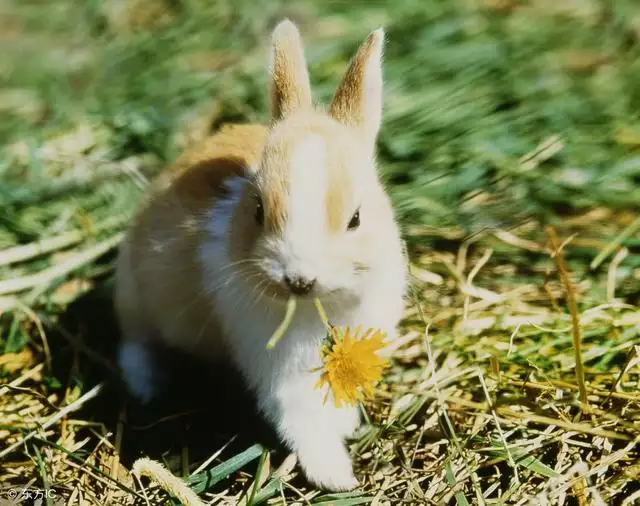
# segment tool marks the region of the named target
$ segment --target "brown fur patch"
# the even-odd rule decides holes
[[[223,158],[231,158],[242,160],[242,164],[250,169],[255,169],[258,165],[267,134],[267,127],[257,124],[229,124],[223,126],[217,133],[194,146],[175,161],[167,170],[170,175],[187,170],[191,170],[201,162],[211,162]]]
[[[345,223],[345,214],[349,212],[347,208],[351,203],[348,195],[353,195],[352,185],[352,181],[344,176],[344,173],[336,163],[330,165],[334,170],[329,171],[329,183],[325,203],[329,230],[333,233],[339,233],[344,231]]]
[[[205,287],[201,286],[202,276],[198,255],[204,239],[207,213],[224,192],[224,182],[235,176],[249,175],[259,162],[266,134],[266,127],[259,125],[233,125],[225,128],[182,156],[153,183],[150,191],[139,211],[130,239],[135,268],[134,273],[141,307],[130,309],[154,315],[153,320],[161,322],[166,339],[170,342],[176,339],[190,339],[194,342],[187,348],[195,348],[200,337],[215,330],[217,323],[211,313]]]
[[[289,191],[288,176],[289,169],[288,160],[290,146],[285,143],[268,143],[265,149],[261,174],[258,183],[265,209],[265,228],[272,233],[277,233],[282,232],[287,215],[286,200]]]

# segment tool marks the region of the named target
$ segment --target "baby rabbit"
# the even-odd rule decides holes
[[[298,460],[309,482],[331,491],[346,491],[358,485],[344,440],[360,425],[357,407],[335,407],[331,399],[323,403],[323,392],[315,388],[321,363],[320,346],[327,332],[312,303],[315,296],[323,302],[331,324],[380,328],[392,339],[403,311],[406,271],[400,236],[390,201],[378,178],[375,163],[375,145],[381,121],[383,29],[371,32],[354,57],[327,111],[314,106],[299,31],[293,23],[285,19],[274,29],[271,42],[270,83],[271,117],[270,125],[230,125],[184,156],[155,181],[121,247],[117,266],[115,306],[124,339],[119,351],[119,364],[131,392],[145,402],[155,396],[159,375],[149,347],[156,338],[175,348],[212,359],[224,357],[235,365],[258,400],[260,410]],[[283,318],[287,300],[292,294],[300,298],[289,330],[273,350],[266,350],[266,343]]]

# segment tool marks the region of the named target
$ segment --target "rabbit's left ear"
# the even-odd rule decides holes
[[[380,127],[382,114],[382,54],[384,38],[384,30],[380,28],[370,34],[361,46],[352,61],[335,95],[330,107],[330,113],[333,118],[345,124],[358,128],[369,142],[375,142]]]
[[[273,32],[271,46],[270,75],[271,114],[273,122],[284,119],[297,110],[312,107],[310,84],[300,35],[296,25],[287,19],[279,23]]]

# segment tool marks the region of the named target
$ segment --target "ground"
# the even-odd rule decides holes
[[[213,504],[441,504],[636,504],[640,502],[640,255],[640,58],[640,11],[633,0],[486,0],[363,2],[189,0],[37,1],[7,0],[0,8],[3,24],[0,63],[0,475],[2,505],[29,501],[9,494],[39,491],[47,504],[167,504],[174,500],[156,481],[132,476],[132,463],[142,455],[164,464],[203,500]],[[256,419],[249,401],[227,387],[234,374],[173,362],[174,392],[160,404],[143,411],[122,393],[112,355],[118,336],[110,310],[113,261],[118,242],[148,180],[188,146],[229,121],[265,121],[266,46],[270,29],[285,15],[297,21],[303,34],[318,101],[328,99],[356,46],[372,28],[385,26],[385,114],[379,146],[379,164],[400,218],[411,262],[412,286],[400,344],[374,398],[365,403],[366,424],[350,443],[362,489],[335,497],[309,487]]]

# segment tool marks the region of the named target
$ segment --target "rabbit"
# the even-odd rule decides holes
[[[295,24],[286,18],[272,31],[269,69],[271,116],[267,124],[231,124],[224,127],[180,158],[154,181],[119,249],[116,269],[115,308],[123,336],[118,353],[119,367],[130,392],[145,403],[158,395],[162,375],[150,352],[154,340],[209,360],[228,360],[239,370],[267,422],[271,424],[286,447],[294,452],[309,483],[328,491],[347,491],[359,487],[346,441],[361,423],[358,407],[337,407],[316,388],[321,363],[320,348],[327,331],[312,302],[315,297],[321,300],[332,324],[381,329],[392,342],[404,311],[407,270],[401,235],[392,203],[379,178],[375,163],[377,138],[381,124],[383,86],[381,64],[384,36],[382,27],[369,34],[350,63],[328,109],[313,104],[308,74],[299,31]],[[267,341],[282,320],[289,296],[297,297],[298,305],[289,329],[274,349],[266,349]]]

